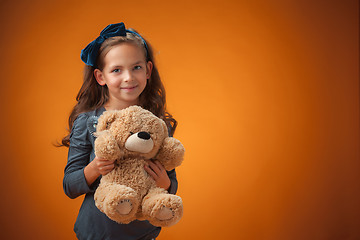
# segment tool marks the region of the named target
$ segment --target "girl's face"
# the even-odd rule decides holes
[[[146,87],[147,79],[151,77],[152,63],[151,61],[146,62],[143,50],[131,43],[122,43],[115,46],[104,56],[104,67],[101,72],[98,68],[94,72],[95,78],[100,85],[107,85],[109,92],[109,99],[106,105],[110,109],[119,109],[138,104],[139,96]]]

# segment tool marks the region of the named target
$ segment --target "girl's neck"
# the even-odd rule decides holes
[[[139,103],[138,98],[137,100],[133,102],[129,102],[117,101],[115,99],[111,99],[111,98],[104,104],[104,108],[108,111],[109,110],[121,110],[134,105],[138,105]]]

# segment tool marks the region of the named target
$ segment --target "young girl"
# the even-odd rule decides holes
[[[94,153],[94,126],[98,117],[106,110],[120,110],[133,105],[138,105],[150,111],[167,123],[170,137],[174,133],[177,123],[175,119],[166,111],[165,102],[165,91],[155,64],[152,49],[148,42],[132,29],[126,29],[123,23],[109,25],[101,32],[99,37],[89,44],[81,53],[81,58],[86,64],[83,84],[77,96],[77,103],[69,116],[69,128],[72,132],[61,141],[63,145],[69,147],[68,160],[65,170],[63,185],[65,193],[71,198],[75,198],[85,194],[84,200],[81,207],[74,228],[78,239],[110,240],[117,239],[154,239],[159,235],[161,228],[153,226],[147,221],[134,221],[128,224],[119,224],[111,220],[104,214],[98,210],[94,203],[94,193],[100,181],[101,176],[107,174],[115,167],[114,162],[96,157]],[[170,193],[175,194],[177,190],[177,182],[175,170],[167,172],[159,161],[150,161],[145,169],[153,178],[158,186],[166,189]]]

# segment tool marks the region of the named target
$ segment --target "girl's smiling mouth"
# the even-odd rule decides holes
[[[137,86],[136,84],[135,86],[121,87],[122,90],[125,90],[130,91],[136,88]]]

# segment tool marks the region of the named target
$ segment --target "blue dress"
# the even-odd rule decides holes
[[[106,109],[103,107],[93,111],[80,114],[74,122],[70,136],[70,143],[67,164],[64,173],[63,185],[66,195],[73,199],[85,194],[85,197],[80,209],[74,228],[77,238],[83,240],[148,240],[156,238],[162,229],[152,225],[147,221],[140,221],[136,220],[128,224],[118,224],[110,219],[95,206],[94,197],[94,193],[100,182],[100,176],[90,187],[86,182],[84,174],[84,168],[95,158],[94,149],[94,142],[95,138],[92,134],[95,130],[97,119]],[[171,182],[169,193],[175,194],[177,190],[178,184],[175,170],[167,172]]]

